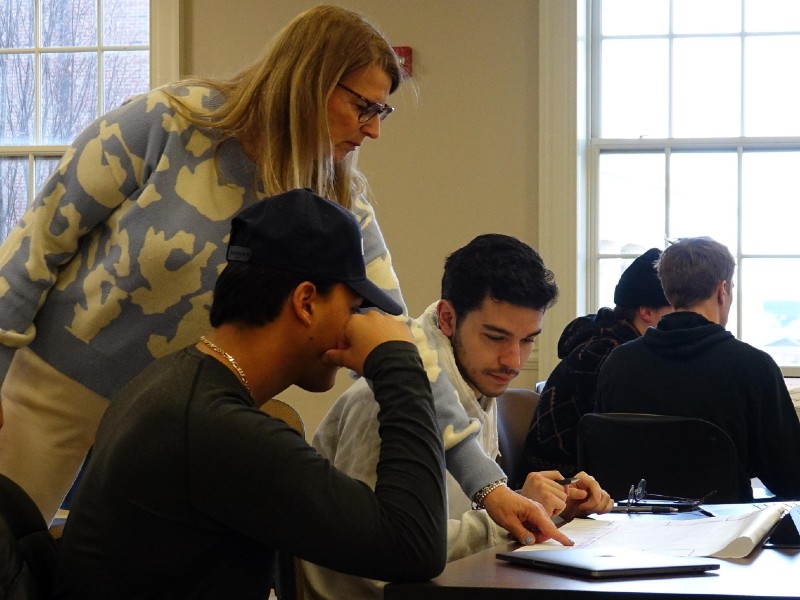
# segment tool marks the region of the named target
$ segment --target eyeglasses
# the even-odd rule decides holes
[[[645,498],[647,494],[646,489],[646,479],[641,479],[637,485],[631,485],[629,490],[628,497],[628,506],[632,506],[640,501]]]
[[[648,499],[656,500],[667,503],[681,504],[691,506],[696,506],[703,503],[717,492],[715,489],[701,498],[697,499],[673,496],[668,496],[656,494],[648,494],[646,488],[646,479],[641,479],[638,483],[631,485],[629,490],[627,506],[632,507],[639,503]]]
[[[366,106],[360,106],[358,119],[359,123],[366,123],[378,114],[379,120],[382,121],[396,109],[389,105],[371,101],[343,84],[335,84],[357,98],[366,104]]]

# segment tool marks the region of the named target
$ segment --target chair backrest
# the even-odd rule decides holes
[[[626,500],[631,485],[646,478],[648,492],[663,495],[700,498],[716,489],[709,502],[730,503],[753,501],[749,478],[739,462],[735,446],[728,434],[716,425],[702,419],[686,417],[629,413],[588,413],[581,418],[578,428],[578,467],[594,476],[615,500]]]
[[[539,400],[539,394],[531,390],[523,388],[508,388],[505,392],[496,398],[500,456],[498,462],[505,472],[509,479],[509,485],[513,490],[521,487],[526,475],[524,463],[524,445],[533,415]]]
[[[273,398],[264,403],[261,407],[262,411],[285,422],[294,429],[304,436],[305,432],[304,422],[297,411],[287,403],[279,399]]]
[[[50,535],[45,521],[35,503],[21,487],[4,475],[0,475],[0,590],[2,598],[26,600],[35,600],[49,598],[52,592],[53,579],[57,557],[57,543]]]
[[[273,567],[274,582],[273,587],[278,598],[293,600],[302,600],[304,596],[304,582],[302,574],[302,569],[299,564],[299,559],[289,554],[282,552],[278,552]],[[304,423],[298,412],[286,402],[273,398],[263,404],[259,409],[271,416],[282,420],[304,437],[305,433]]]

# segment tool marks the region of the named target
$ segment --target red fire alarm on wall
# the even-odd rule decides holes
[[[405,75],[410,77],[412,74],[412,66],[413,62],[412,55],[412,48],[407,46],[394,46],[393,49],[398,57],[401,65],[405,73]]]

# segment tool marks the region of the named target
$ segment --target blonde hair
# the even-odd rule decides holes
[[[402,79],[402,71],[395,53],[383,35],[361,15],[336,6],[317,6],[300,14],[279,32],[262,58],[247,67],[229,80],[194,79],[183,83],[206,85],[220,92],[223,99],[218,107],[205,114],[185,114],[192,122],[215,131],[220,141],[231,138],[249,142],[258,154],[254,158],[262,189],[268,196],[299,188],[310,188],[350,209],[355,195],[367,192],[367,181],[354,165],[352,154],[340,163],[335,163],[328,123],[328,100],[337,82],[347,73],[373,64],[381,68],[391,79],[390,94],[396,90]],[[176,96],[176,101],[188,112],[188,107]]]

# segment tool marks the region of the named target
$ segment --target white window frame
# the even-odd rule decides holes
[[[152,89],[179,79],[180,67],[180,0],[150,0],[150,49],[151,55],[150,68],[150,85]]]
[[[585,171],[587,142],[586,59],[588,0],[539,0],[539,158],[539,181],[538,188],[539,208],[538,231],[539,249],[549,268],[555,273],[560,292],[557,304],[547,312],[545,327],[537,342],[539,379],[545,379],[558,363],[557,343],[564,326],[577,316],[586,312],[588,287],[587,250],[587,183]]]
[[[150,0],[150,85],[151,89],[178,79],[179,75],[180,21],[180,0]],[[61,157],[69,146],[65,145],[38,145],[10,145],[0,146],[0,157],[27,155],[30,163],[37,157]],[[30,199],[35,196],[35,180],[31,176],[29,194]]]
[[[595,256],[592,245],[597,243],[590,224],[595,222],[593,213],[596,203],[591,198],[597,187],[588,166],[598,149],[589,147],[588,123],[590,114],[588,82],[589,56],[587,29],[592,0],[539,0],[539,21],[539,247],[550,268],[555,272],[560,291],[558,303],[547,314],[547,324],[538,342],[538,379],[544,379],[558,363],[557,343],[563,329],[575,317],[584,314],[597,303]],[[781,366],[784,376],[800,376],[800,368]],[[750,149],[762,146],[757,138],[748,138],[745,145]],[[725,140],[726,147],[735,144],[737,152],[741,153],[744,142]],[[673,139],[669,145],[677,147],[684,144]],[[737,291],[741,296],[742,288],[739,284]],[[741,312],[741,297],[738,305]]]

